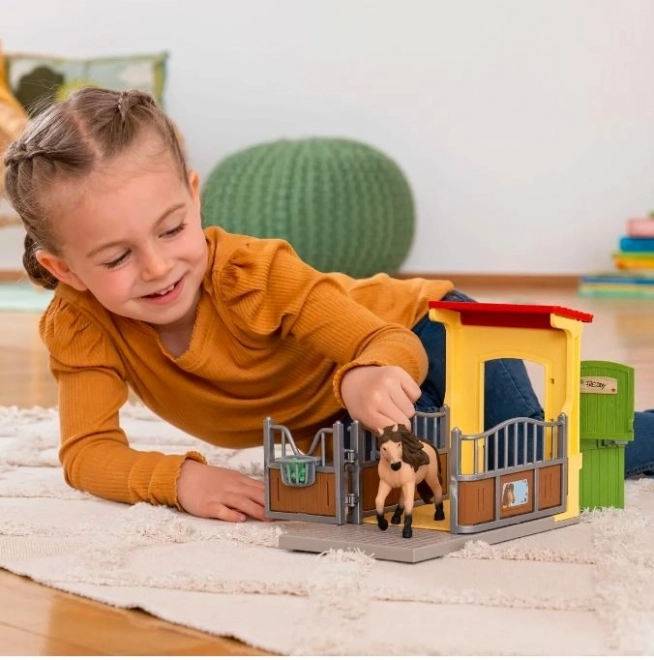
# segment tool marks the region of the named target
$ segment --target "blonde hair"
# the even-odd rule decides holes
[[[8,147],[4,156],[5,172],[4,176],[5,194],[23,222],[26,231],[23,264],[31,280],[47,289],[54,289],[59,282],[49,271],[40,265],[35,256],[36,250],[45,249],[57,255],[56,229],[46,206],[45,199],[56,184],[82,178],[128,149],[146,132],[150,131],[160,138],[165,149],[170,153],[183,181],[188,182],[187,162],[180,137],[173,123],[159,107],[151,95],[138,90],[118,91],[93,87],[84,87],[71,94],[66,100],[52,105],[29,122],[22,136]]]

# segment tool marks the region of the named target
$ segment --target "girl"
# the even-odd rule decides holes
[[[428,299],[467,300],[447,281],[395,280],[383,274],[361,281],[339,274],[322,274],[303,263],[285,241],[230,234],[218,228],[201,229],[198,174],[188,169],[181,141],[171,121],[145,92],[84,88],[39,115],[5,154],[7,195],[26,227],[24,266],[33,281],[56,292],[39,328],[58,384],[61,437],[60,456],[69,485],[107,499],[131,503],[140,501],[175,506],[194,515],[232,521],[263,517],[263,483],[232,471],[208,465],[196,451],[177,456],[132,450],[119,423],[119,411],[127,398],[128,386],[156,413],[182,430],[215,445],[237,448],[261,444],[263,418],[269,415],[291,428],[296,438],[309,441],[320,428],[347,414],[372,429],[408,423],[415,407],[441,406],[444,394],[444,329],[425,317]],[[542,419],[542,411],[520,360],[495,360],[486,366],[486,427],[515,415]],[[638,464],[654,463],[651,450]]]

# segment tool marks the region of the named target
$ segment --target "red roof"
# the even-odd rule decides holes
[[[484,326],[545,329],[551,327],[550,318],[552,314],[588,323],[592,321],[594,315],[564,307],[545,305],[535,305],[446,301],[429,301],[429,308],[438,309],[445,309],[460,312],[461,324]]]

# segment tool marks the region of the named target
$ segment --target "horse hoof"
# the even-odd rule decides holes
[[[411,538],[412,538],[412,528],[410,527],[404,527],[402,531],[402,537],[406,539]]]
[[[395,510],[393,515],[391,519],[391,523],[395,525],[397,525],[401,522],[404,509],[401,507],[397,507]]]
[[[377,515],[377,520],[378,526],[380,530],[385,531],[388,527],[388,522],[383,515]]]
[[[442,503],[437,506],[437,507],[435,511],[434,518],[435,521],[440,521],[445,520],[445,515]]]

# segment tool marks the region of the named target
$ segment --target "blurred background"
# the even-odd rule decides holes
[[[415,235],[401,270],[405,272],[575,274],[612,267],[611,253],[629,215],[646,215],[654,204],[653,178],[654,164],[654,3],[649,0],[460,0],[456,3],[437,0],[214,0],[115,0],[105,3],[76,0],[4,0],[0,37],[5,55],[28,54],[74,58],[115,57],[167,53],[163,97],[166,109],[184,132],[191,161],[204,179],[221,159],[252,145],[287,138],[319,136],[354,139],[375,147],[394,160],[407,177],[415,200]],[[0,229],[0,268],[20,268],[22,234],[19,226]]]

